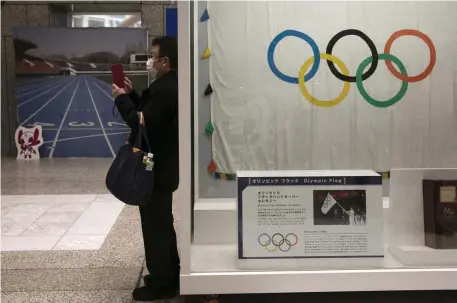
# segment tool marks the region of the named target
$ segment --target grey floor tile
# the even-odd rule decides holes
[[[9,185],[3,186],[2,187],[2,193],[8,195],[30,195],[44,193],[47,185],[48,183],[37,181],[39,182],[19,183],[10,183]]]
[[[69,194],[82,194],[87,192],[81,192],[79,186],[80,181],[59,181],[57,182],[49,182],[46,187],[45,189],[45,193],[48,194],[52,195]]]
[[[32,223],[10,222],[2,222],[1,225],[1,235],[4,236],[18,236],[28,229],[31,224]]]
[[[1,246],[2,254],[2,258],[4,254],[9,252],[14,254],[23,252],[42,251],[48,251],[52,249],[57,243],[60,240],[61,236],[53,236],[49,235],[43,236],[31,236],[33,237],[19,235],[21,236],[2,236]],[[3,286],[3,282],[8,277],[4,277],[2,272],[2,288]]]
[[[42,203],[44,204],[22,204],[17,206],[6,214],[7,215],[2,216],[2,223],[33,223],[45,213],[53,204],[48,204]]]
[[[18,205],[16,204],[10,204],[4,205],[2,201],[1,208],[1,215],[3,216],[5,215],[12,210]]]
[[[54,159],[42,159],[39,161],[17,161],[14,159],[2,159],[2,182],[1,191],[3,195],[11,195],[60,194],[97,193],[107,193],[104,182],[107,171],[113,159],[111,158],[99,158],[95,159],[81,158],[74,159],[60,158]]]
[[[69,269],[56,269],[34,270],[2,270],[2,292],[47,291],[85,291],[109,289],[122,290],[131,290],[135,287],[141,268],[94,268],[80,269],[73,268]]]
[[[23,187],[31,183],[43,182],[42,179],[44,178],[40,177],[19,177],[7,175],[9,176],[5,177],[2,175],[1,183],[2,187],[12,187],[10,186],[19,187]]]
[[[35,222],[25,230],[22,234],[24,236],[63,236],[69,229],[72,226],[73,222]]]
[[[60,291],[30,292],[10,292],[2,293],[2,298],[1,302],[6,303],[131,303],[131,290],[99,290],[97,291]]]
[[[37,221],[37,222],[42,223],[52,223],[67,222],[73,224],[82,215],[83,211],[63,211],[61,212],[47,212],[40,217]]]
[[[93,268],[106,267],[123,268],[140,267],[144,259],[144,253],[138,207],[126,206],[122,211],[117,220],[100,249],[95,251],[42,251],[2,252],[1,265],[3,269],[21,269],[25,270],[32,269],[79,268]]]
[[[84,180],[84,173],[78,173],[73,173],[60,174],[52,175],[46,175],[40,180],[43,182],[49,183],[54,182],[70,182],[77,183],[83,180]]]
[[[89,170],[82,175],[86,180],[105,180],[107,172],[109,168],[110,167],[96,167],[98,168],[93,168]]]
[[[97,180],[81,182],[77,185],[77,190],[82,193],[91,193],[104,194],[108,194],[109,192],[106,187],[104,178],[103,179]]]

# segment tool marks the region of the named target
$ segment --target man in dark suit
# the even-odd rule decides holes
[[[141,97],[132,89],[132,85],[129,79],[125,78],[125,90],[113,84],[113,96],[117,107],[122,117],[132,130],[129,140],[132,145],[136,139],[139,127],[139,111],[143,112],[145,127],[148,134],[148,139],[153,156],[155,174],[154,187],[152,200],[149,205],[140,207],[140,212],[147,267],[150,274],[144,277],[145,286],[134,290],[133,297],[135,301],[151,301],[176,297],[179,291],[179,282],[180,262],[177,247],[177,240],[173,224],[172,205],[172,194],[177,189],[179,182],[179,149],[178,126],[178,88],[177,69],[178,65],[177,44],[176,39],[169,37],[161,37],[154,39],[147,64],[148,71],[153,80],[149,87],[143,93]]]

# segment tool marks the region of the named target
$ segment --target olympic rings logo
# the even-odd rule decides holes
[[[269,234],[263,233],[258,238],[258,243],[266,249],[267,251],[272,252],[276,251],[278,249],[283,252],[287,252],[294,246],[298,243],[298,237],[293,233],[289,233],[284,237],[281,233],[276,233],[271,238]]]
[[[419,82],[431,74],[436,62],[436,52],[435,47],[431,39],[425,34],[417,30],[411,29],[406,29],[400,30],[392,34],[387,41],[384,48],[384,53],[379,54],[373,41],[365,34],[361,31],[356,29],[347,29],[336,34],[329,42],[326,49],[326,53],[320,53],[319,49],[315,41],[309,36],[302,32],[294,30],[286,30],[278,34],[271,42],[268,49],[268,63],[271,70],[278,78],[286,82],[299,85],[302,95],[311,103],[316,106],[323,107],[332,107],[342,102],[349,93],[350,83],[356,83],[359,92],[366,101],[373,106],[381,108],[389,107],[393,105],[403,98],[406,93],[409,83]],[[300,68],[298,77],[293,77],[283,74],[276,66],[274,59],[274,53],[277,46],[280,41],[289,36],[302,39],[310,45],[313,53],[313,57],[309,58]],[[430,62],[423,72],[414,76],[409,76],[403,63],[395,56],[390,53],[391,48],[394,41],[403,36],[414,36],[425,42],[429,49],[430,55]],[[373,75],[377,68],[379,60],[383,60],[391,73],[402,82],[399,92],[393,97],[386,101],[378,101],[367,94],[362,82]],[[362,61],[357,69],[355,76],[350,76],[349,71],[345,64],[338,58],[332,55],[332,51],[336,43],[343,37],[352,35],[358,37],[366,42],[372,54],[371,56]],[[305,83],[311,80],[317,72],[320,65],[320,59],[325,59],[332,74],[337,78],[344,81],[343,89],[340,95],[332,100],[325,101],[319,100],[311,95],[306,88]],[[365,72],[364,71],[369,64],[370,68]],[[398,72],[392,63],[398,67]],[[339,70],[334,66],[338,66]]]

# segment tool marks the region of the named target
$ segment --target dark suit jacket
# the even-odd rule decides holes
[[[155,181],[154,190],[161,191],[172,192],[176,190],[179,184],[179,144],[178,121],[178,81],[176,71],[171,71],[154,81],[143,93],[141,98],[135,91],[128,95],[121,95],[116,98],[115,102],[120,114],[124,120],[132,130],[129,138],[129,142],[134,143],[138,133],[139,125],[138,111],[142,111],[145,119],[145,127],[147,131],[155,165]]]

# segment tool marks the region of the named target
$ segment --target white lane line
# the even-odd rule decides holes
[[[54,139],[49,156],[49,158],[52,158],[54,153],[58,138],[59,138],[61,130],[66,119],[66,117],[68,113],[75,96],[80,83],[81,79],[79,79],[77,84],[75,88],[69,103],[67,107],[61,122],[58,130]]]
[[[64,90],[69,86],[76,80],[74,79],[67,85],[63,88],[50,99],[42,106],[35,112],[24,121],[21,123],[21,127],[22,126],[26,123],[37,114],[44,108],[52,101]]]
[[[18,108],[32,101],[37,98],[54,89],[58,87],[62,84],[67,83],[63,81],[63,82],[58,84],[43,92],[23,102],[17,105]],[[70,81],[72,82],[75,80]]]
[[[67,141],[81,139],[94,137],[106,136],[103,134],[95,134],[93,135],[82,136],[76,137],[66,138],[57,140],[57,142]],[[118,132],[116,133],[111,133],[107,134],[106,135],[107,136],[117,135],[122,134],[130,134],[130,132]],[[51,143],[54,141],[46,141],[42,143],[44,144],[47,143]]]
[[[84,80],[89,91],[89,94],[95,110],[97,116],[104,135],[107,143],[111,152],[113,157],[117,156],[111,144],[107,135],[97,108],[91,92],[91,90],[87,82],[86,78],[85,77]]]
[[[17,90],[20,91],[27,90],[29,88],[33,87],[38,86],[49,81],[50,80],[54,78],[52,77],[46,77],[49,78],[35,83],[24,86],[18,87]]]
[[[93,77],[96,81],[94,82],[99,82],[101,84],[106,85],[111,91],[112,87],[112,86],[104,81],[99,79],[100,78]]]
[[[46,86],[47,87],[51,85],[62,81],[68,78],[66,77],[59,77],[61,78],[56,78],[51,81],[51,80],[44,81],[38,84],[37,84],[30,88],[24,89],[21,90],[21,89],[16,88],[16,93],[17,91],[18,95],[26,95],[33,91],[35,91]]]
[[[114,100],[110,94],[105,91],[96,83],[99,82],[101,84],[106,85],[110,90],[112,89],[111,85],[107,84],[106,82],[95,77],[91,77],[95,80],[92,81],[99,89],[113,100]]]
[[[62,81],[56,81],[49,83],[48,83],[44,85],[30,90],[26,92],[21,94],[22,93],[17,94],[17,98],[23,97],[32,93],[40,90],[58,84],[60,84],[64,81],[60,80]]]
[[[105,94],[113,101],[114,101],[114,98],[106,92],[94,81],[91,82],[94,84]]]

